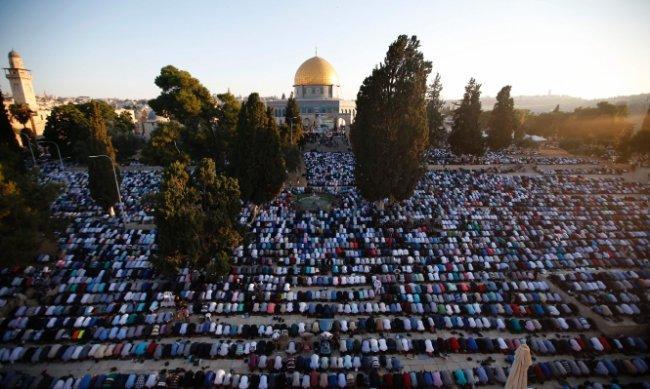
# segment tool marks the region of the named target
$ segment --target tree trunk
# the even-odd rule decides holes
[[[108,212],[111,217],[115,217],[116,215],[115,210],[113,206],[111,206],[108,208]]]

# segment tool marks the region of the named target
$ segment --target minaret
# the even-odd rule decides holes
[[[16,104],[26,104],[35,112],[39,111],[33,87],[31,72],[25,68],[21,56],[16,51],[12,50],[8,55],[9,63],[9,68],[5,68],[6,78],[9,80],[14,102]]]
[[[39,109],[32,83],[32,76],[30,71],[24,67],[22,57],[16,51],[12,50],[8,55],[9,64],[9,68],[4,68],[6,77],[9,80],[14,104],[26,104],[33,112],[30,122],[32,131],[34,131],[35,135],[40,136],[44,130],[45,118],[43,118]]]

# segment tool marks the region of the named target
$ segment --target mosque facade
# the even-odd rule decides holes
[[[335,129],[346,130],[353,122],[356,115],[356,106],[355,101],[342,99],[340,95],[340,84],[338,74],[332,65],[326,59],[315,56],[302,63],[296,72],[294,78],[293,93],[300,111],[300,119],[306,132],[327,133]],[[265,102],[271,109],[278,124],[284,124],[287,99],[272,99]]]

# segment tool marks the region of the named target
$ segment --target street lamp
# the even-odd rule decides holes
[[[298,117],[291,117],[290,120],[290,143],[293,144],[293,121],[294,119],[298,119]]]
[[[56,148],[58,155],[61,169],[64,169],[64,166],[62,158],[60,151],[60,149],[57,143],[53,141],[41,140],[42,141],[37,141],[37,143],[49,143],[53,144]]]
[[[122,214],[123,209],[123,205],[120,190],[119,183],[118,183],[115,165],[112,158],[110,156],[103,154],[99,154],[101,155],[91,155],[88,157],[89,159],[102,158],[107,158],[109,161],[113,170],[114,181],[118,196],[118,202],[120,206],[120,210]],[[121,215],[123,223],[126,224],[124,220],[124,216],[122,215]]]
[[[24,137],[27,141],[29,150],[30,150],[31,156],[33,161],[34,167],[37,167],[36,159],[34,153],[32,149],[32,144],[30,139],[28,135],[22,132],[20,132],[20,135]]]

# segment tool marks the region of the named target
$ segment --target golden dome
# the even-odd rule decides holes
[[[302,63],[296,72],[294,79],[294,85],[339,85],[339,81],[338,76],[333,66],[326,60],[317,56],[315,56]]]

